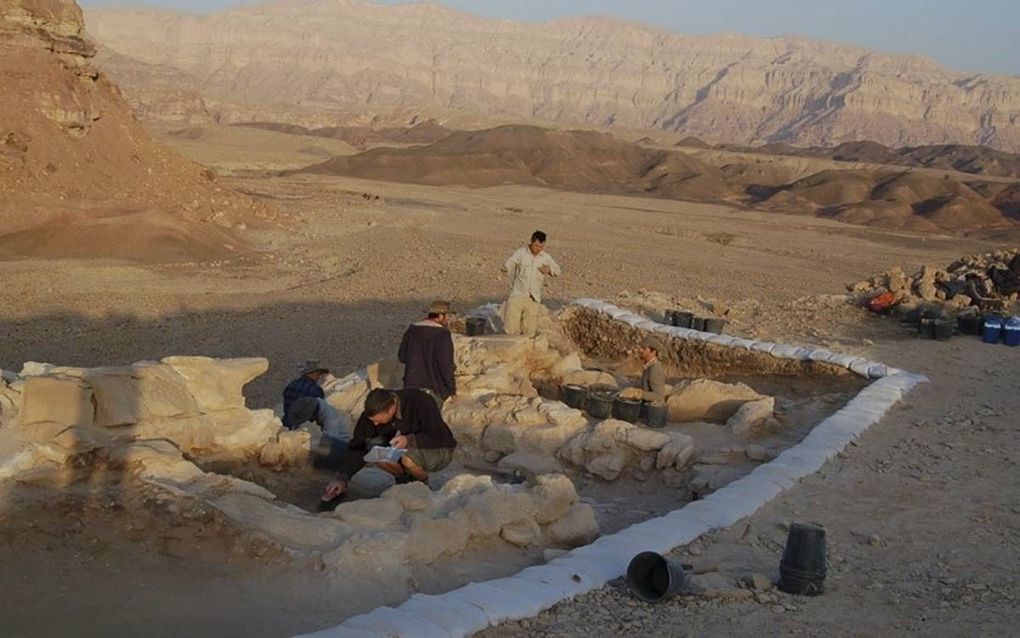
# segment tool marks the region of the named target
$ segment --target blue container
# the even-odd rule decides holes
[[[996,344],[1000,342],[1003,330],[1003,323],[1002,318],[996,315],[989,315],[985,317],[983,333],[983,342],[990,344]]]
[[[1003,329],[1005,344],[1012,347],[1020,346],[1020,317],[1013,316],[1006,321]]]

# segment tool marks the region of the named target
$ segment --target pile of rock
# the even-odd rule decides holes
[[[849,291],[856,301],[865,301],[878,294],[888,292],[895,294],[900,301],[899,308],[909,310],[924,304],[938,304],[951,311],[958,311],[973,305],[981,305],[982,300],[1001,302],[1006,308],[1016,303],[1020,284],[1020,272],[1020,248],[984,254],[976,254],[964,257],[942,268],[927,264],[911,275],[907,275],[900,266],[848,286]]]

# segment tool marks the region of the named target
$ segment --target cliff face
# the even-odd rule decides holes
[[[0,139],[0,254],[54,257],[119,257],[148,260],[201,259],[236,253],[243,244],[227,227],[269,214],[263,207],[215,183],[215,176],[153,141],[136,120],[118,90],[94,65],[95,45],[85,36],[81,10],[72,0],[0,0]]]
[[[203,16],[143,11],[95,10],[88,13],[89,30],[110,53],[101,53],[101,64],[123,82],[146,116],[242,121],[257,111],[308,123],[313,113],[393,109],[504,119],[535,119],[572,124],[679,130],[718,141],[750,143],[781,141],[810,146],[870,138],[891,146],[950,142],[988,145],[1020,151],[1020,79],[955,73],[921,57],[884,55],[848,46],[791,38],[761,39],[734,35],[680,36],[609,19],[580,19],[534,24],[482,19],[434,5],[381,6],[355,0],[292,0]],[[170,113],[163,112],[155,95],[171,98]]]

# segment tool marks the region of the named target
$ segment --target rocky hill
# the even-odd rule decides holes
[[[808,147],[868,139],[890,146],[955,143],[984,145],[1020,152],[1020,79],[952,72],[923,57],[882,54],[850,46],[789,37],[765,39],[734,35],[680,36],[636,24],[601,18],[561,20],[539,24],[483,19],[432,4],[386,6],[355,0],[288,0],[201,16],[149,11],[93,10],[88,13],[88,28],[104,47],[100,63],[123,84],[143,116],[232,122],[261,120],[327,126],[321,115],[392,111],[446,117],[468,114],[511,121],[539,120],[566,124],[684,131],[712,142],[762,143],[783,141]]]
[[[84,36],[82,11],[72,0],[1,0],[0,5],[0,157],[0,256],[75,257],[104,257],[155,261],[220,259],[244,252],[245,244],[233,227],[258,221],[270,214],[268,210],[216,183],[215,175],[154,142],[136,120],[116,87],[94,65],[95,46]]]
[[[595,193],[639,194],[672,199],[746,206],[768,211],[816,215],[854,224],[926,232],[957,234],[1017,233],[1020,229],[1016,221],[1016,184],[977,181],[973,187],[947,174],[940,176],[922,170],[900,169],[824,169],[797,179],[789,168],[775,163],[763,163],[754,155],[747,161],[712,160],[677,151],[648,148],[626,142],[605,132],[553,130],[523,125],[508,125],[491,129],[456,132],[433,144],[406,148],[378,148],[358,154],[341,156],[295,172],[340,175],[365,179],[423,184],[486,187],[513,184]]]

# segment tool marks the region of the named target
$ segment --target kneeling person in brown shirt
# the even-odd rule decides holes
[[[439,471],[449,465],[457,443],[433,398],[419,389],[390,390],[374,389],[366,397],[364,410],[356,425],[346,453],[340,460],[336,480],[328,485],[322,497],[323,501],[331,501],[345,492],[351,478],[368,463],[363,458],[373,446],[399,448],[407,451],[398,462],[380,462],[375,465],[393,476],[400,483],[414,480],[427,481],[429,472]]]

